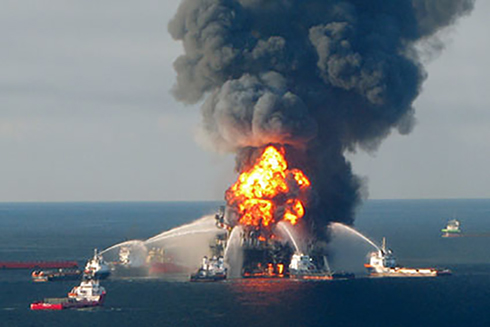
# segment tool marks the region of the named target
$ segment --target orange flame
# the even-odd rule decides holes
[[[256,161],[255,165],[248,170],[241,173],[234,185],[230,187],[226,193],[226,199],[229,205],[233,206],[237,209],[239,216],[239,223],[243,225],[268,227],[281,220],[285,220],[294,225],[304,216],[305,212],[304,206],[298,197],[308,190],[311,184],[308,178],[298,169],[288,169],[288,164],[284,156],[283,149],[279,150],[272,146],[268,146],[263,152],[260,158]]]

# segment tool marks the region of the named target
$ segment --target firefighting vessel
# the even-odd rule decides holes
[[[212,282],[216,281],[225,280],[227,276],[227,269],[224,265],[224,261],[223,257],[219,257],[213,256],[210,260],[205,256],[202,261],[201,267],[198,270],[198,271],[190,276],[190,281],[195,282]]]
[[[332,279],[331,274],[326,270],[318,269],[316,265],[313,263],[313,259],[308,255],[300,253],[296,253],[292,256],[289,268],[289,272],[290,278],[303,279]]]
[[[94,251],[94,257],[88,261],[85,267],[84,274],[89,277],[99,279],[103,279],[107,278],[111,274],[109,266],[105,263],[102,257],[98,252],[96,248]]]
[[[68,293],[68,297],[64,298],[47,298],[42,301],[33,302],[30,306],[30,310],[60,310],[74,308],[79,308],[94,307],[102,305],[106,294],[105,289],[101,286],[99,284],[98,280],[92,279],[84,279],[80,285],[75,287]]]
[[[82,271],[78,269],[65,269],[62,268],[54,270],[36,270],[32,272],[31,276],[34,282],[60,281],[69,280],[76,280],[82,278]]]
[[[445,228],[441,230],[443,233],[442,237],[454,237],[461,236],[460,222],[458,220],[454,219],[450,220],[449,220]]]
[[[315,280],[323,280],[346,279],[351,279],[356,277],[353,273],[343,272],[332,272],[329,265],[326,256],[323,257],[323,268],[318,268],[311,257],[302,253],[294,253],[291,259],[291,262],[289,266],[289,274],[290,278],[296,279]]]
[[[398,266],[396,262],[396,259],[392,251],[386,248],[386,241],[384,237],[383,240],[382,247],[376,252],[371,253],[369,261],[365,266],[372,277],[433,277],[451,275],[451,271],[447,269],[427,268],[409,268]]]

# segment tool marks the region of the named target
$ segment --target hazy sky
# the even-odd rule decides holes
[[[2,47],[0,54],[0,201],[54,201],[201,200],[222,199],[224,191],[234,180],[234,158],[230,155],[219,155],[200,148],[195,139],[200,117],[199,106],[185,106],[175,101],[169,93],[176,77],[171,64],[182,50],[180,44],[172,41],[165,27],[179,5],[177,0],[144,0],[133,2],[81,0],[73,1],[0,0],[0,40]],[[446,49],[439,57],[430,59],[427,65],[429,77],[416,104],[418,124],[409,136],[391,135],[373,155],[360,152],[351,155],[355,172],[367,178],[370,198],[490,198],[490,40],[490,0],[477,0],[475,11],[442,36],[446,43]]]

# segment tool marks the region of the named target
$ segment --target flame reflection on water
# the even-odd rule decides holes
[[[231,292],[235,295],[235,299],[243,305],[248,305],[264,307],[277,304],[284,301],[286,298],[290,300],[294,298],[292,295],[304,292],[309,283],[305,283],[292,280],[284,279],[258,278],[252,278],[250,279],[242,279],[227,283]]]

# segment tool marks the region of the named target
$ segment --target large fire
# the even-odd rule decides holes
[[[300,169],[288,169],[288,164],[284,156],[284,148],[278,149],[273,146],[267,146],[252,168],[240,173],[237,182],[226,191],[226,199],[229,205],[237,209],[239,216],[239,223],[243,225],[261,227],[268,227],[282,220],[288,221],[294,225],[305,215],[305,209],[302,201],[311,184],[309,180]]]

